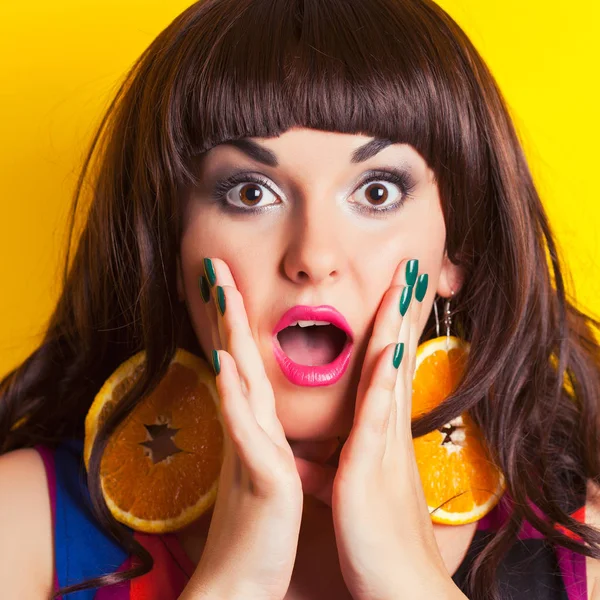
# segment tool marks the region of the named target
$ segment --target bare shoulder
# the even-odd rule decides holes
[[[585,523],[600,530],[600,487],[590,481],[587,487],[587,495],[585,511]],[[600,560],[587,557],[586,560],[587,585],[588,593],[588,600],[600,600]]]
[[[54,562],[52,516],[45,469],[41,456],[35,449],[29,448],[10,452],[0,456],[0,579],[3,591],[7,598],[33,599],[50,598],[52,593],[54,574],[53,568]]]

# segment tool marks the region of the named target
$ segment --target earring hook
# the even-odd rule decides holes
[[[452,299],[454,295],[454,291],[455,290],[451,289],[451,298],[447,298],[444,304],[444,321],[446,328],[446,350],[450,349],[449,348],[450,328],[452,319],[451,318],[450,304]],[[434,303],[434,309],[436,324],[436,336],[440,338],[440,325],[437,304],[437,299]]]

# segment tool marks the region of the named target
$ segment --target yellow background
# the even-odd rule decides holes
[[[25,2],[6,0],[0,3],[0,251],[0,375],[17,365],[37,346],[58,295],[67,213],[82,157],[93,130],[123,74],[148,44],[175,16],[192,3],[188,0],[32,0]],[[574,279],[574,290],[581,306],[599,314],[599,239],[600,205],[594,173],[597,169],[599,132],[595,84],[599,54],[597,40],[600,12],[596,0],[564,2],[535,0],[444,0],[439,2],[463,27],[490,66],[508,100],[536,180]]]

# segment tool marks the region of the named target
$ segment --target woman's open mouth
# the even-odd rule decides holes
[[[334,307],[326,306],[312,307],[298,305],[286,312],[274,330],[273,343],[275,357],[285,376],[295,385],[310,386],[331,385],[339,380],[348,366],[353,344],[351,329],[343,316]]]

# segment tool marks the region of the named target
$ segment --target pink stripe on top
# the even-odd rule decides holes
[[[555,551],[559,568],[567,594],[569,600],[587,600],[587,579],[586,560],[585,556],[570,550],[562,546],[556,545]],[[478,522],[477,530],[490,531],[497,531],[509,517],[512,503],[509,493],[505,493],[496,506]],[[524,520],[518,534],[518,540],[544,540],[545,536],[529,522]],[[580,522],[585,523],[586,515],[586,507],[584,503],[580,508],[573,512],[570,516]],[[562,527],[557,525],[556,527],[571,538],[577,539],[576,535]],[[530,506],[537,515],[543,518],[543,512],[530,501]]]
[[[56,517],[56,480],[54,458],[52,451],[44,445],[37,445],[33,447],[40,455],[44,464],[47,480],[49,497],[50,501],[52,517],[52,525],[53,539],[54,541],[54,536]],[[54,593],[59,589],[58,578],[53,559],[53,567]],[[62,596],[58,596],[57,600],[62,600]]]

